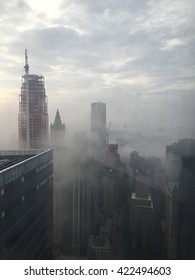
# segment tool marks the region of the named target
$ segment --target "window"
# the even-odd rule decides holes
[[[5,216],[5,211],[2,211],[1,216],[1,218],[4,218]]]
[[[3,187],[0,191],[0,195],[3,196],[5,192],[4,193],[4,189]]]

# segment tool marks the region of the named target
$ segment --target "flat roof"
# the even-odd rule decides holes
[[[108,247],[108,240],[106,238],[98,237],[94,237],[96,238],[92,239],[90,246],[94,248],[100,248],[107,249]]]
[[[22,156],[18,155],[0,155],[0,171],[1,171],[11,166],[27,159],[33,156],[34,155],[20,155]]]

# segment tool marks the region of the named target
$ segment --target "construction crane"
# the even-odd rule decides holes
[[[107,127],[106,140],[106,148],[108,148],[109,142],[109,136],[111,124],[111,120],[109,123],[108,129]]]

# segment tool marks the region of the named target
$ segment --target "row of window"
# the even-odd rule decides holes
[[[52,178],[52,174],[50,174],[48,178],[46,178],[40,182],[41,183],[37,185],[36,190],[39,190],[41,186],[45,185],[47,181],[48,181]],[[5,216],[6,213],[4,209],[1,213],[1,217],[2,219],[6,217]],[[21,202],[24,202],[25,200],[25,195],[22,195],[21,198]],[[1,189],[0,194],[3,195],[4,195],[4,189]],[[28,192],[27,196],[29,194]]]
[[[40,170],[36,172],[38,172],[48,166],[52,163],[52,161],[50,153],[46,152],[46,153],[36,157],[28,160],[24,162],[22,162],[18,165],[11,168],[5,172],[2,173],[0,177],[0,186],[4,185],[11,182],[20,177],[24,174],[34,169],[41,164],[41,167],[39,167],[36,169]],[[47,160],[47,164],[46,162]]]

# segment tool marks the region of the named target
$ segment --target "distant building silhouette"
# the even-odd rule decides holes
[[[19,260],[32,259],[52,259],[52,252],[53,248],[52,239],[52,203],[53,195],[52,191],[53,187],[53,165],[52,160],[53,158],[51,150],[19,150],[17,151],[1,151],[0,154],[0,259],[15,259]]]
[[[195,232],[195,186],[195,156],[182,156],[182,165],[180,175],[179,201],[178,223],[178,227],[177,258],[180,259],[190,259],[195,260],[195,238],[194,240]]]
[[[27,50],[26,49],[25,58],[25,75],[22,76],[22,83],[21,92],[19,100],[19,114],[18,118],[19,138],[19,148],[30,149],[28,148],[35,149],[44,148],[48,146],[48,120],[47,97],[45,93],[44,77],[37,75],[30,75],[29,70],[27,54]]]
[[[85,132],[81,131],[74,134],[74,145],[73,168],[73,255],[77,256],[82,255],[86,255],[88,246],[88,239],[90,232],[90,191],[89,176],[92,176],[89,172],[89,164],[88,153],[89,143]]]
[[[101,102],[97,102],[99,103],[92,103],[91,106],[91,144],[93,153],[95,156],[100,158],[105,156],[106,146],[106,104]]]
[[[60,115],[59,110],[57,110],[55,118],[54,123],[50,125],[50,145],[53,146],[57,146],[62,147],[60,146],[65,146],[65,124],[62,124],[61,118]]]
[[[170,259],[191,259],[195,258],[194,250],[195,244],[192,239],[192,236],[195,230],[194,215],[194,195],[195,195],[193,186],[195,181],[195,139],[183,139],[166,147],[166,177],[167,181],[166,190],[166,200],[165,223],[165,242],[167,258]]]
[[[166,174],[168,181],[178,181],[179,179],[179,175],[181,163],[181,159],[183,155],[195,155],[195,140],[193,139],[180,139],[176,144],[176,142],[166,146]]]

